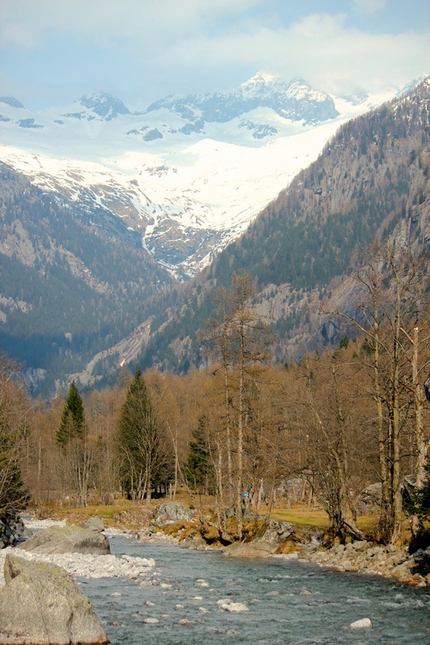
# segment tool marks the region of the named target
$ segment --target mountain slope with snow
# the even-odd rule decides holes
[[[369,97],[360,94],[360,100],[335,99],[299,80],[286,83],[270,75],[258,74],[234,91],[204,96],[170,97],[153,104],[145,111],[132,113],[120,100],[105,94],[86,95],[70,106],[32,113],[11,97],[0,98],[0,159],[25,175],[38,187],[79,204],[91,224],[93,210],[101,208],[124,222],[129,229],[141,237],[143,247],[178,279],[187,279],[208,263],[223,248],[242,233],[267,203],[288,185],[297,172],[315,160],[326,142],[344,121],[363,112],[392,95]]]

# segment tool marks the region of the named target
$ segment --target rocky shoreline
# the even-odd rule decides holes
[[[430,549],[412,554],[408,553],[407,547],[381,546],[365,541],[356,541],[345,545],[339,544],[329,549],[324,548],[316,537],[306,542],[295,539],[294,526],[283,522],[270,522],[265,533],[247,543],[236,543],[228,547],[214,546],[206,542],[198,532],[183,539],[182,531],[166,531],[154,526],[144,527],[137,531],[114,529],[102,531],[108,537],[118,535],[136,538],[142,543],[149,542],[176,544],[184,548],[200,550],[216,550],[233,557],[273,557],[287,559],[295,559],[340,571],[382,576],[404,584],[424,587],[430,584]],[[127,556],[101,555],[74,553],[50,554],[31,553],[20,549],[20,557],[35,561],[39,560],[61,566],[75,578],[127,577],[140,580],[142,585],[156,584],[155,561]],[[24,523],[28,529],[39,530],[53,525],[66,526],[65,522],[28,520]],[[4,559],[8,553],[17,553],[16,547],[9,546],[0,550],[0,586],[4,585],[3,570]]]
[[[101,578],[105,577],[114,578],[130,578],[146,582],[150,580],[155,568],[155,560],[125,555],[119,557],[109,554],[99,555],[73,552],[67,553],[49,554],[26,551],[16,546],[9,546],[0,550],[0,587],[5,585],[4,572],[4,562],[8,554],[13,554],[30,561],[54,564],[63,568],[75,578]],[[66,526],[66,522],[55,522],[47,520],[45,521],[27,521],[26,526],[30,529],[43,529],[55,526]],[[109,536],[128,533],[121,531],[104,531],[105,535]]]
[[[294,541],[294,529],[287,540],[276,542],[273,538],[273,530],[268,529],[268,540],[263,537],[247,543],[234,545],[223,550],[227,555],[239,557],[268,557],[281,558],[287,560],[298,560],[314,564],[340,572],[352,572],[370,575],[376,575],[395,580],[396,582],[420,587],[427,587],[430,583],[430,548],[410,554],[407,546],[399,547],[392,545],[383,546],[365,541],[357,541],[346,544],[338,544],[330,548],[326,548],[315,538],[307,542]],[[283,532],[279,529],[278,534]]]
[[[216,545],[215,549],[228,557],[268,558],[293,559],[329,568],[333,570],[383,576],[400,582],[423,587],[429,582],[430,575],[420,575],[416,570],[417,558],[408,554],[406,548],[382,547],[363,541],[358,541],[345,545],[337,545],[329,550],[322,546],[316,530],[305,532],[285,522],[269,522],[260,526],[257,534],[251,533],[245,542],[236,542],[228,547]],[[161,593],[173,587],[169,580],[163,581],[163,568],[157,569],[154,560],[125,556],[114,556],[108,553],[102,555],[95,553],[43,553],[21,548],[17,545],[0,550],[0,562],[5,558],[6,564],[13,559],[15,569],[19,566],[25,578],[26,567],[45,567],[60,566],[78,582],[78,587],[82,587],[82,578],[113,578],[109,585],[116,585],[114,578],[133,579],[133,585],[161,587]],[[214,549],[201,538],[205,533],[205,527],[196,520],[181,530],[180,523],[165,524],[165,531],[155,523],[139,530],[103,530],[104,535],[129,537],[140,541],[173,544],[189,549],[208,550]],[[216,601],[217,609],[228,612],[246,612],[251,610],[240,598],[227,598]],[[63,526],[62,532],[67,539],[69,534],[68,529],[81,530],[75,525],[48,521],[38,522],[27,521],[27,527],[35,529],[47,529],[54,524]],[[349,624],[348,630],[372,628],[371,618],[363,617]],[[160,623],[160,616],[145,616],[142,623],[155,624]],[[177,623],[183,625],[194,625],[194,621],[188,617]],[[200,578],[194,585],[209,587],[210,583]],[[9,592],[7,586],[0,590],[6,600]],[[15,600],[11,605],[12,616],[16,604]],[[95,645],[96,641],[91,639],[87,645]],[[23,645],[23,641],[16,641],[16,645]],[[84,642],[71,639],[70,643]],[[184,607],[181,603],[174,608]],[[57,618],[52,622],[57,626]],[[40,594],[36,594],[35,603]],[[40,540],[34,542],[47,543]]]
[[[376,575],[395,580],[400,583],[423,587],[430,585],[430,574],[424,575],[418,572],[420,561],[423,557],[421,553],[410,555],[406,547],[399,548],[393,545],[381,546],[363,541],[357,541],[352,543],[344,545],[339,544],[327,550],[313,544],[303,546],[301,551],[297,555],[298,559],[342,572],[355,572],[363,574]]]

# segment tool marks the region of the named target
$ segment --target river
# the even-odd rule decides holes
[[[139,544],[136,540],[113,536],[111,540],[112,553],[154,558],[157,564],[155,572],[156,585],[141,586],[139,580],[99,579],[81,579],[82,589],[91,599],[113,645],[213,645],[245,643],[251,645],[353,644],[368,645],[430,645],[430,593],[427,589],[408,587],[377,577],[335,572],[302,562],[272,558],[268,559],[240,559],[228,557],[216,552],[193,551],[166,544]],[[231,613],[220,609],[216,602],[225,599],[246,604],[250,610],[242,613]],[[372,629],[356,630],[348,628],[351,623],[362,618],[369,618],[372,622]]]

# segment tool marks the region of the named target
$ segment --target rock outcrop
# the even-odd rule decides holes
[[[33,562],[7,554],[4,567],[6,586],[0,590],[0,645],[101,645],[109,642],[102,626],[89,600],[82,592],[71,576],[62,568],[52,564]]]
[[[357,515],[362,515],[374,513],[378,513],[380,511],[382,500],[382,487],[381,483],[375,483],[366,487],[359,495],[356,506]]]
[[[37,533],[18,547],[30,552],[48,554],[59,554],[71,552],[86,554],[95,554],[102,555],[110,553],[110,547],[108,539],[105,536],[98,532],[75,526],[53,526]]]
[[[8,546],[13,546],[22,540],[28,538],[32,535],[32,532],[27,529],[20,517],[13,517],[15,518],[1,519],[0,522],[0,549],[4,548]]]
[[[155,526],[161,527],[183,521],[191,521],[195,516],[195,511],[185,506],[184,504],[176,502],[168,502],[159,505],[155,508],[150,528],[157,527]]]
[[[236,556],[253,557],[265,556],[275,554],[282,543],[291,538],[294,532],[294,526],[290,523],[271,520],[263,524],[263,525],[258,533],[251,541],[234,544],[226,549],[225,553]]]

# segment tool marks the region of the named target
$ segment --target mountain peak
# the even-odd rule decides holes
[[[408,93],[414,89],[419,85],[425,81],[430,82],[430,77],[426,74],[422,74],[419,78],[415,79],[414,79],[408,83],[398,91],[396,95],[398,98],[403,96]]]
[[[17,108],[24,108],[24,105],[19,101],[15,98],[10,96],[1,96],[0,99],[0,103],[4,103],[12,107]]]
[[[245,82],[240,85],[240,89],[246,89],[253,86],[259,85],[263,85],[271,84],[275,82],[281,80],[276,76],[263,71],[259,71],[255,75]]]
[[[89,94],[84,95],[79,99],[79,103],[86,108],[90,109],[98,115],[106,120],[109,120],[116,117],[120,114],[128,114],[130,113],[128,109],[121,100],[116,98],[109,94],[101,92]]]

